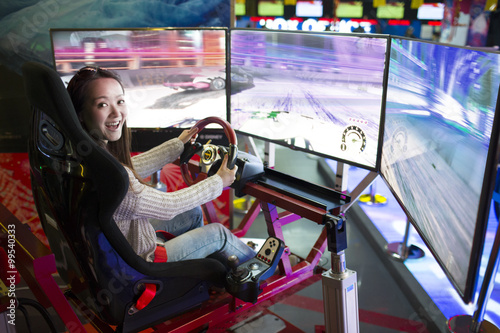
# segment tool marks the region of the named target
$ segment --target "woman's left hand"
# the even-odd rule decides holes
[[[192,128],[188,130],[184,130],[179,136],[178,138],[185,144],[189,141],[191,140],[192,141],[196,140],[196,135],[198,132],[198,128],[196,127],[192,127]]]

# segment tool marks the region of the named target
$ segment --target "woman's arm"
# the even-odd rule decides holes
[[[223,182],[221,177],[217,174],[187,188],[173,192],[163,192],[143,184],[138,181],[134,176],[131,170],[126,168],[129,175],[130,183],[130,188],[121,204],[115,213],[115,219],[122,220],[129,220],[141,218],[153,218],[165,220],[169,220],[181,213],[212,200],[221,195],[223,188]]]
[[[180,139],[174,138],[159,145],[147,151],[133,157],[132,158],[132,162],[135,170],[140,177],[146,177],[161,169],[166,164],[174,162],[180,155],[183,151],[184,145]]]
[[[161,169],[165,165],[174,161],[180,156],[184,149],[184,144],[191,140],[195,140],[198,128],[193,126],[190,130],[185,130],[176,138],[170,140],[141,154],[132,157],[132,162],[135,170],[140,177],[146,177]]]

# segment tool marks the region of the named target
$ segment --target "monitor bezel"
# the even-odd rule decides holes
[[[461,298],[464,303],[469,303],[474,300],[474,296],[478,285],[479,270],[483,253],[487,227],[497,172],[498,164],[500,160],[500,86],[497,95],[497,99],[488,149],[483,180],[480,193],[478,209],[476,215],[476,220],[470,255],[466,275],[464,290],[459,286],[455,279],[446,267],[442,258],[440,258],[433,247],[425,236],[416,220],[410,213],[397,193],[389,181],[381,168],[379,174],[406,215],[409,221],[416,230],[431,253]],[[407,37],[391,36],[390,44],[392,45],[394,39],[401,40],[410,40],[421,43],[441,45],[443,46],[487,53],[500,54],[500,52],[496,52],[479,48],[465,47],[423,40],[417,40]],[[385,129],[385,119],[383,125]],[[383,143],[382,145],[382,155],[383,153]],[[387,85],[386,90],[389,90]]]
[[[385,64],[383,72],[382,89],[378,135],[378,143],[376,160],[373,167],[345,159],[295,146],[279,140],[275,140],[249,133],[236,129],[235,132],[242,135],[255,138],[267,142],[279,145],[294,150],[312,154],[319,157],[333,160],[370,171],[379,172],[381,163],[382,149],[384,130],[382,125],[385,121],[386,91],[388,80],[388,72],[390,56],[390,35],[382,34],[343,33],[320,31],[303,31],[281,30],[271,30],[252,28],[232,28],[231,31],[250,31],[262,33],[277,33],[300,34],[305,34],[329,36],[355,37],[359,38],[382,39],[387,41],[386,45]],[[228,104],[228,116],[231,120],[232,105]],[[232,53],[231,44],[232,33],[230,34],[230,43],[228,51]],[[230,62],[228,68],[231,73],[232,67]]]

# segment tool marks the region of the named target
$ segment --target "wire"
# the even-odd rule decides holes
[[[21,311],[23,314],[25,318],[26,323],[28,331],[31,333],[32,333],[31,326],[29,319],[28,313],[26,309],[22,305],[18,305],[17,309]]]
[[[30,306],[32,307],[40,313],[46,322],[50,329],[52,333],[57,333],[56,327],[55,326],[47,310],[38,302],[34,300],[26,298],[18,298],[18,304],[19,302],[18,308],[22,308],[24,309],[23,314],[25,315],[28,326],[29,331],[32,332],[31,331],[27,314],[25,311],[24,306]]]

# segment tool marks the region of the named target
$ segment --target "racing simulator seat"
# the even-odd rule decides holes
[[[135,253],[113,220],[112,215],[128,190],[128,177],[124,167],[92,140],[81,127],[66,89],[57,73],[45,65],[29,62],[23,66],[26,92],[33,109],[29,150],[30,171],[33,195],[42,225],[55,259],[58,272],[78,304],[82,303],[98,318],[122,332],[137,331],[168,319],[197,306],[209,298],[209,285],[223,286],[227,271],[225,265],[218,260],[210,258],[170,263],[151,263],[144,260]]]

